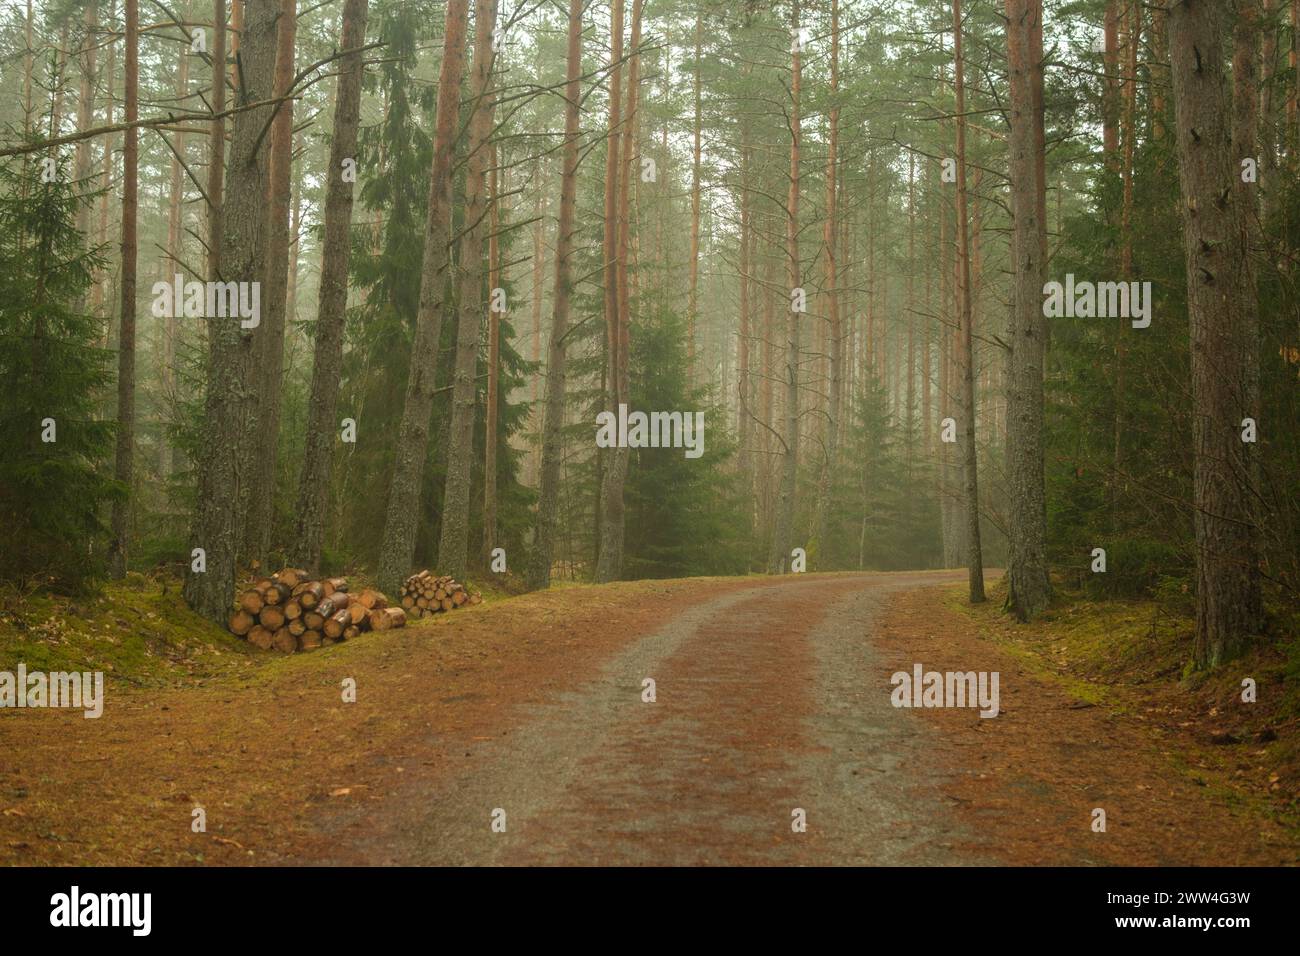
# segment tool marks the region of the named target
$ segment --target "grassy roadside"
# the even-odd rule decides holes
[[[273,652],[261,652],[224,628],[201,619],[187,608],[181,593],[182,579],[171,573],[144,574],[133,572],[120,582],[105,582],[98,590],[77,597],[37,593],[24,594],[12,588],[0,588],[0,671],[13,671],[21,661],[29,671],[102,671],[113,679],[142,687],[182,687],[214,680],[250,676],[281,656]],[[465,582],[492,604],[523,592],[521,582],[512,579]],[[354,590],[373,585],[367,578],[353,576]]]
[[[179,579],[130,573],[124,581],[110,583],[94,594],[73,597],[0,591],[0,670],[14,670],[20,661],[31,671],[102,671],[113,679],[145,687],[172,686],[237,674],[255,666],[255,651],[245,641],[190,612],[181,595]]]
[[[974,623],[982,636],[997,643],[1037,677],[1060,688],[1084,707],[1100,707],[1133,720],[1159,742],[1159,749],[1179,771],[1197,785],[1212,788],[1232,802],[1247,806],[1289,827],[1300,827],[1300,684],[1285,643],[1260,648],[1209,673],[1194,673],[1188,665],[1194,622],[1183,609],[1158,600],[1090,601],[1078,592],[1060,591],[1051,608],[1032,624],[1019,624],[1003,611],[1005,582],[992,586],[987,604],[969,606],[963,587],[947,591],[947,607]],[[1255,681],[1257,702],[1242,701],[1244,680]]]
[[[133,580],[104,589],[102,607],[85,600],[75,609],[41,598],[27,599],[18,613],[31,624],[0,623],[0,660],[105,666],[107,703],[102,721],[55,708],[0,715],[0,863],[118,865],[271,862],[293,852],[298,840],[323,839],[312,822],[328,807],[355,803],[359,813],[391,793],[405,775],[449,773],[486,741],[509,732],[538,696],[594,678],[610,653],[659,624],[665,605],[684,607],[717,594],[720,578],[563,588],[487,600],[481,604],[307,653],[287,655],[255,650],[187,612],[173,585]],[[165,620],[164,611],[184,615],[174,633],[162,635],[150,612]],[[191,832],[191,813],[198,806],[208,812],[206,833]],[[341,679],[356,679],[356,702],[342,701]],[[143,616],[139,645],[129,643],[126,624]],[[722,582],[722,589],[746,585],[742,579]],[[118,693],[128,669],[133,687]],[[85,649],[72,643],[94,633]],[[115,631],[104,635],[104,614]]]
[[[106,582],[98,591],[80,596],[62,596],[0,588],[0,671],[15,671],[21,661],[28,671],[103,671],[108,680],[146,688],[184,688],[217,682],[273,676],[287,667],[307,669],[339,657],[327,649],[291,655],[259,650],[220,626],[201,619],[187,608],[181,593],[181,578],[171,574],[132,573],[121,582]],[[523,610],[545,604],[538,595],[591,587],[584,583],[556,581],[547,592],[529,592],[517,576],[486,576],[465,580],[466,586],[484,596],[483,608],[508,603]],[[681,586],[686,579],[675,581],[622,582],[618,593],[626,598],[653,592],[664,585]],[[436,629],[464,619],[469,610],[462,609],[450,615],[440,615],[409,624],[408,629]],[[369,578],[355,575],[349,577],[354,591],[374,584]],[[700,583],[727,579],[688,579]]]

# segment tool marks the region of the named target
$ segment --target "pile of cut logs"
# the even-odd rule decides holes
[[[449,576],[434,576],[427,570],[423,570],[407,578],[401,589],[401,606],[418,618],[441,612],[449,611],[467,604],[481,604],[481,595],[469,592],[463,585]]]
[[[336,643],[355,637],[366,630],[384,630],[405,626],[407,614],[400,608],[390,608],[386,597],[379,591],[368,589],[350,595],[346,578],[308,580],[306,572],[286,567],[269,578],[260,578],[239,595],[236,608],[229,619],[229,629],[258,647],[290,653]]]

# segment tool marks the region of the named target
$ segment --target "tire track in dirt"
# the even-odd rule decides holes
[[[678,611],[667,624],[617,650],[597,677],[570,689],[552,690],[545,702],[523,705],[509,730],[464,753],[465,765],[443,764],[435,775],[410,780],[384,800],[334,820],[318,820],[327,839],[319,839],[307,862],[382,864],[455,864],[500,862],[503,852],[521,844],[517,836],[530,808],[573,785],[579,761],[589,750],[610,747],[631,708],[641,706],[639,677],[633,682],[624,675],[642,673],[675,650],[687,634],[719,612],[772,586],[766,582],[729,591]],[[489,828],[490,812],[499,806],[507,811],[507,833],[494,835]]]
[[[811,635],[816,664],[818,700],[808,721],[811,738],[818,743],[805,762],[809,830],[806,845],[809,861],[821,865],[954,865],[991,863],[967,825],[953,816],[952,805],[940,795],[953,772],[936,761],[937,742],[931,728],[892,706],[890,676],[895,671],[874,644],[880,625],[896,596],[946,580],[933,574],[909,576],[881,575],[870,587],[832,605]],[[959,580],[962,571],[946,579]]]
[[[802,717],[812,710],[815,693],[806,622],[817,619],[823,601],[859,583],[809,581],[759,592],[718,611],[696,626],[675,652],[644,673],[657,681],[657,702],[642,703],[636,670],[624,670],[622,682],[634,701],[616,736],[584,759],[576,785],[529,824],[529,841],[510,861],[532,864],[578,860],[595,864],[747,864],[797,861],[800,836],[790,831],[791,809],[801,804],[797,756],[810,746]]]
[[[945,821],[942,800],[916,798],[917,766],[924,766],[924,726],[897,719],[868,636],[871,620],[886,594],[943,580],[935,575],[874,575],[792,578],[728,593],[676,614],[658,630],[618,652],[599,677],[530,710],[522,724],[489,744],[460,770],[405,788],[366,813],[372,827],[353,827],[337,851],[309,861],[420,864],[777,864],[935,861],[954,825]],[[808,812],[808,833],[793,833],[791,811],[799,806]],[[496,807],[506,810],[507,832],[492,833],[489,816]],[[644,677],[656,679],[657,702],[641,701]]]
[[[699,603],[778,582],[754,578],[638,582],[558,588],[435,618],[308,655],[260,657],[221,679],[165,689],[132,687],[109,676],[104,718],[87,722],[79,713],[53,709],[0,711],[0,862],[75,864],[272,864],[311,859],[350,844],[377,823],[369,808],[399,791],[403,781],[457,771],[491,741],[521,725],[525,710],[598,676],[608,659],[663,624],[666,607],[684,614]],[[192,832],[191,807],[208,808],[208,833]],[[357,680],[358,702],[343,703],[339,684],[345,677]]]

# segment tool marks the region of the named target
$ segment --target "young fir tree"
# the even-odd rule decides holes
[[[75,225],[80,200],[66,168],[46,165],[43,159],[0,166],[0,443],[0,511],[6,526],[6,546],[0,550],[0,580],[34,580],[58,586],[76,586],[100,568],[101,552],[95,545],[106,529],[102,522],[103,504],[123,492],[109,477],[107,455],[112,446],[113,424],[95,419],[97,397],[111,381],[108,352],[96,346],[100,330],[95,319],[77,308],[102,262],[96,252],[87,252]]]
[[[740,475],[732,467],[736,443],[726,430],[727,412],[712,389],[689,383],[685,335],[687,317],[673,312],[663,301],[652,306],[643,300],[631,345],[630,409],[681,411],[684,417],[703,411],[702,455],[690,459],[679,448],[640,448],[630,450],[631,466],[628,473],[625,575],[636,578],[745,573],[747,569],[745,546],[749,533]]]

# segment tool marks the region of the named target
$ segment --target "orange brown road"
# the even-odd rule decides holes
[[[925,864],[1147,862],[1281,862],[1295,847],[1257,829],[1189,784],[1132,727],[1099,727],[1100,709],[1079,711],[943,606],[944,589],[963,579],[962,571],[644,582],[557,589],[422,622],[417,626],[270,663],[255,679],[153,693],[110,687],[104,718],[92,722],[53,712],[0,715],[0,860],[7,863],[712,864]],[[984,722],[974,712],[904,710],[891,707],[889,675],[916,662],[941,670],[1001,670],[1004,716]],[[1090,832],[1088,810],[1100,800],[1116,808],[1121,823],[1104,836]],[[1073,745],[1106,732],[1141,758],[1117,762],[1115,750]],[[339,683],[349,676],[357,682],[357,703],[342,703]],[[193,807],[205,807],[207,833],[190,831]],[[655,702],[643,701],[645,678],[655,680]],[[808,821],[805,833],[791,829],[797,811]],[[497,810],[504,811],[504,833],[492,830]]]

